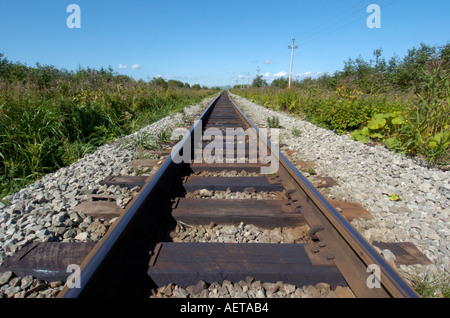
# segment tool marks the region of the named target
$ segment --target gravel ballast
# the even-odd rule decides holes
[[[412,160],[393,153],[381,146],[369,147],[353,140],[348,136],[341,136],[285,114],[275,112],[237,96],[232,95],[245,113],[258,127],[267,126],[267,117],[278,116],[282,125],[281,142],[290,146],[281,148],[297,151],[289,161],[293,159],[316,162],[316,175],[333,177],[339,184],[327,189],[327,199],[358,202],[372,214],[373,220],[354,219],[351,224],[370,242],[412,242],[431,260],[432,265],[401,266],[397,268],[407,279],[432,274],[438,276],[449,270],[450,202],[449,172],[426,168]],[[76,211],[75,207],[91,195],[113,195],[119,198],[118,205],[130,200],[139,189],[125,189],[114,186],[102,186],[98,183],[110,175],[136,175],[136,169],[127,164],[136,158],[136,152],[131,141],[146,133],[156,136],[163,129],[191,124],[213,99],[209,99],[196,105],[185,108],[183,112],[165,118],[129,136],[98,148],[94,153],[86,156],[75,163],[48,175],[7,198],[8,205],[0,203],[0,264],[29,243],[51,241],[62,242],[99,241],[114,221],[94,219]],[[60,282],[43,282],[31,277],[17,277],[12,273],[0,273],[0,297],[54,297],[62,287]],[[235,236],[243,242],[249,241],[246,232],[254,234],[255,242],[266,241],[275,243],[271,233],[258,230],[244,224],[240,227],[225,227],[214,225],[210,236],[217,235],[217,241],[223,240],[222,232],[226,232],[228,238]],[[276,198],[277,194],[258,194],[251,192],[232,194],[218,192],[206,193],[206,197],[220,198],[224,197],[266,199],[270,196]],[[179,241],[201,241],[202,228],[187,229],[176,234]],[[202,293],[214,296],[225,289],[220,285],[205,286]],[[288,297],[305,293],[305,287],[297,286],[293,292],[287,293]],[[255,294],[268,296],[267,288],[252,289]],[[402,200],[393,202],[388,197],[394,192]],[[294,127],[302,131],[299,137],[294,137],[291,131]],[[327,297],[333,296],[333,291],[327,290]],[[380,251],[388,258],[390,251]],[[171,293],[180,288],[172,285]],[[154,297],[161,296],[155,291]],[[197,194],[205,198],[205,193]],[[280,286],[280,282],[270,282]],[[255,286],[248,285],[248,290]]]
[[[344,287],[338,286],[334,289],[331,289],[330,285],[325,283],[319,283],[314,286],[310,285],[299,287],[279,281],[274,283],[258,281],[248,275],[245,279],[235,283],[225,280],[221,284],[217,283],[208,284],[200,280],[196,285],[189,286],[185,288],[171,284],[164,286],[152,291],[150,298],[243,298],[314,298],[353,298],[355,297],[349,287]]]

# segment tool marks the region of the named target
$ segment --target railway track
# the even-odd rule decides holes
[[[258,130],[225,92],[214,100],[176,146],[152,178],[142,178],[142,189],[98,244],[88,243],[81,247],[78,254],[72,249],[69,256],[56,267],[66,268],[76,254],[83,259],[80,267],[70,278],[58,297],[63,298],[94,297],[149,297],[156,288],[172,283],[184,287],[194,285],[199,281],[221,283],[225,281],[238,282],[250,277],[260,281],[275,282],[281,281],[297,286],[326,283],[333,287],[348,286],[356,297],[369,298],[406,298],[419,296],[373,247],[360,236],[339,213],[276,148],[276,130],[270,130],[273,144],[265,137],[268,131]],[[185,243],[173,240],[170,233],[186,227],[207,227],[213,224],[235,225],[243,229],[245,225],[251,224],[265,229],[302,227],[307,230],[307,237],[288,244],[258,243],[211,243],[207,241]],[[273,197],[264,194],[259,200],[241,199],[210,199],[210,191],[261,193],[274,193]],[[53,245],[53,250],[41,253],[40,262],[59,262],[65,252]],[[121,184],[121,179],[116,177],[117,184]]]

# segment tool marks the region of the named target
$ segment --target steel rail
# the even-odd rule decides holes
[[[250,120],[237,105],[230,96],[230,100],[248,124],[257,131],[261,141],[270,149],[277,152],[280,165],[292,179],[291,180],[303,190],[322,214],[324,218],[331,226],[343,239],[360,259],[366,268],[370,265],[374,264],[379,266],[381,273],[379,281],[384,288],[391,297],[414,298],[420,297],[417,293],[399,274],[396,270],[392,268],[378,252],[347,222],[344,218],[322,195],[286,158],[259,130]],[[367,285],[367,280],[356,282],[349,279],[348,282],[350,287],[361,292],[361,297],[370,297],[375,288],[371,290]],[[347,269],[343,268],[345,265],[335,262],[338,267],[345,278],[350,276],[346,274]],[[317,222],[312,215],[304,215],[308,221]],[[322,232],[318,232],[318,236],[324,236]],[[331,244],[334,242],[326,242]],[[382,292],[377,294],[383,294]]]
[[[140,211],[148,199],[155,190],[157,186],[165,176],[170,167],[174,164],[170,155],[161,166],[150,181],[144,186],[136,200],[132,204],[119,218],[115,224],[111,228],[105,236],[86,257],[80,267],[79,271],[70,277],[75,281],[81,282],[79,287],[72,285],[71,289],[67,283],[58,296],[58,298],[77,298],[83,295],[84,289],[90,282],[96,272],[105,261],[113,249],[122,238],[124,231]],[[185,143],[191,138],[193,138],[194,132],[209,114],[217,101],[223,93],[222,91],[211,103],[191,128],[188,135],[187,133],[181,141],[177,144],[172,153],[178,153],[182,150]]]

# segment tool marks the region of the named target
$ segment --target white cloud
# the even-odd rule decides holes
[[[275,74],[274,73],[274,77],[283,77],[287,75],[287,72],[283,71],[281,71],[279,72]]]
[[[159,78],[162,78],[168,80],[170,79],[175,80],[184,80],[189,79],[192,77],[188,75],[189,76],[179,76],[165,75],[159,74],[153,77]]]
[[[133,64],[135,65],[131,66],[131,70],[137,70],[141,68],[142,67],[138,64]]]
[[[317,78],[319,77],[324,73],[320,72],[314,72],[308,71],[303,73],[293,75],[295,76],[293,77],[295,78],[302,79],[310,77],[313,78]]]
[[[127,65],[119,64],[118,68],[121,69],[126,69],[129,67]]]
[[[235,72],[231,70],[232,71],[228,71],[227,74],[234,74]]]
[[[267,58],[264,62],[264,64],[268,65],[269,64],[273,64],[272,60],[268,59]]]
[[[314,79],[319,77],[324,73],[320,72],[316,72],[309,71],[302,73],[296,73],[292,74],[292,80],[296,81],[305,79],[306,78],[310,77]],[[277,73],[272,75],[268,72],[264,74],[263,75],[264,79],[269,83],[269,85],[275,80],[280,78],[281,77],[288,78],[289,74],[285,71],[281,71]]]

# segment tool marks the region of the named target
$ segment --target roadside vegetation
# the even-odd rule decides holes
[[[54,67],[37,63],[35,67],[29,67],[20,63],[10,61],[0,53],[0,200],[7,195],[38,179],[43,175],[70,164],[104,144],[131,133],[189,105],[194,104],[217,93],[218,89],[208,89],[197,84],[191,86],[187,83],[159,78],[147,82],[115,73],[112,69],[84,69],[80,68],[76,71],[61,70]]]
[[[395,56],[387,60],[382,56],[382,49],[375,50],[371,61],[366,61],[361,57],[345,60],[343,70],[314,79],[308,78],[301,81],[293,81],[289,90],[287,78],[279,78],[268,84],[262,76],[255,77],[250,88],[237,85],[229,91],[273,110],[284,111],[307,120],[316,125],[334,131],[339,134],[350,134],[353,139],[366,143],[384,144],[390,150],[414,157],[422,159],[431,166],[448,169],[450,164],[450,45],[430,46],[422,43],[419,48],[411,48],[403,59]],[[449,290],[450,282],[448,272],[444,272],[441,276],[428,274],[424,277],[411,278],[413,286],[423,298],[450,298]],[[272,118],[267,120],[270,127],[280,123]],[[294,128],[292,133],[301,136],[301,132]],[[394,194],[391,200],[398,200],[398,196]]]
[[[344,69],[333,74],[326,74],[316,79],[307,78],[301,81],[294,81],[288,90],[288,79],[282,78],[274,80],[270,85],[260,76],[254,79],[252,87],[248,88],[235,87],[230,91],[276,111],[285,111],[303,118],[321,127],[333,130],[340,134],[350,133],[353,139],[366,143],[371,142],[382,143],[393,151],[425,159],[430,165],[445,166],[450,165],[450,44],[439,46],[430,46],[422,43],[419,48],[412,48],[402,60],[397,55],[387,60],[382,55],[382,49],[374,50],[374,60],[366,61],[360,57],[354,60],[350,58],[344,62]]]
[[[424,277],[416,278],[412,281],[412,285],[420,296],[424,298],[450,298],[450,277],[448,272],[445,272],[441,275],[433,275],[427,273]]]

